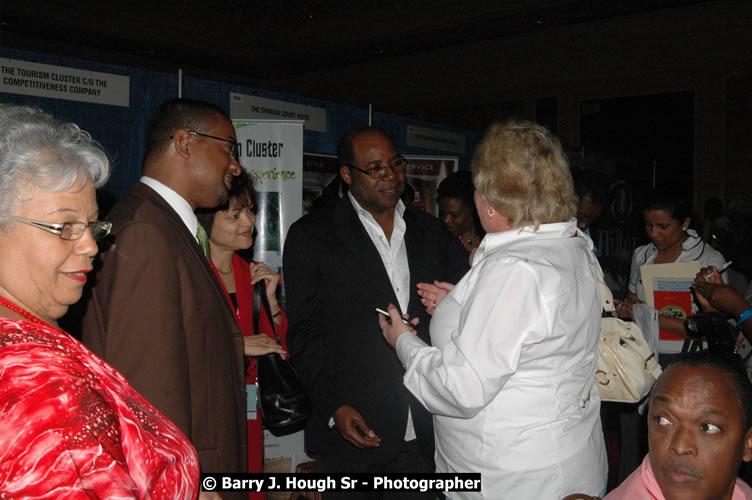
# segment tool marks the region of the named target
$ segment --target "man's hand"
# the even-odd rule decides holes
[[[693,287],[695,293],[694,295],[702,308],[703,311],[708,312],[719,312],[708,300],[707,295],[712,293],[712,287],[705,286],[709,284],[714,285],[724,285],[720,275],[720,274],[715,266],[710,266],[699,269],[701,270],[696,275]]]
[[[371,448],[378,447],[381,440],[368,426],[358,411],[348,405],[343,405],[336,410],[333,416],[336,426],[339,430],[343,438],[358,448]]]
[[[695,283],[700,282],[708,282],[714,284],[722,285],[723,281],[721,275],[718,270],[715,266],[708,266],[710,267],[701,268],[696,276]]]
[[[633,304],[630,300],[625,300],[621,301],[617,299],[613,300],[616,312],[618,317],[624,319],[634,320]]]
[[[704,311],[711,312],[721,312],[730,316],[737,317],[750,307],[742,294],[728,285],[718,284],[719,276],[715,267],[701,269],[694,282],[695,295],[702,306]],[[706,278],[711,271],[715,274],[710,278]],[[716,276],[718,276],[718,280],[713,280]]]

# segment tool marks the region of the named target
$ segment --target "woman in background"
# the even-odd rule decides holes
[[[81,296],[98,249],[95,240],[108,235],[112,224],[98,220],[95,189],[104,186],[109,174],[109,161],[101,147],[73,123],[64,123],[35,108],[12,106],[0,109],[0,319],[0,498],[119,498],[194,499],[198,493],[199,467],[197,453],[180,430],[135,391],[121,374],[60,328],[57,321]]]
[[[198,213],[198,219],[209,235],[210,259],[217,275],[223,285],[240,327],[244,334],[245,356],[258,356],[274,352],[286,357],[286,349],[277,343],[271,325],[273,321],[283,343],[287,328],[287,320],[277,300],[276,291],[279,281],[279,274],[272,271],[262,262],[248,262],[239,255],[237,251],[248,250],[253,244],[253,234],[256,221],[255,190],[246,171],[242,173],[233,180],[229,195],[228,206],[212,211]],[[248,472],[263,472],[263,433],[260,413],[256,411],[247,421],[248,445]],[[259,307],[260,317],[254,318],[253,303],[254,286],[262,280],[265,284],[264,291],[271,309],[271,318]],[[255,388],[257,378],[255,361],[251,359],[246,375],[246,383]],[[251,494],[251,498],[266,498],[265,493]]]
[[[639,268],[644,265],[680,262],[699,261],[701,267],[715,266],[720,269],[725,262],[724,257],[710,245],[705,243],[694,230],[689,228],[691,220],[691,211],[689,204],[668,193],[655,193],[648,202],[643,212],[645,231],[651,242],[636,249],[633,253],[626,301],[617,302],[617,311],[621,317],[634,318],[632,304],[645,302],[646,298]],[[659,359],[662,365],[670,363],[673,357],[681,352],[686,333],[683,319],[660,315],[659,320],[659,328],[673,335],[672,339],[668,337],[659,339]],[[693,312],[697,309],[693,306]]]
[[[474,202],[474,194],[475,190],[472,179],[472,173],[468,171],[458,171],[448,176],[439,184],[437,192],[440,210],[440,218],[451,235],[455,237],[454,245],[450,245],[453,260],[457,260],[459,264],[463,269],[462,275],[469,269],[473,253],[478,247],[485,233],[480,221]],[[457,251],[464,248],[465,252]]]
[[[606,490],[606,454],[599,416],[600,396],[594,382],[601,311],[595,258],[577,229],[575,215],[576,202],[571,175],[559,141],[542,126],[529,122],[512,121],[490,127],[472,159],[476,207],[486,234],[477,251],[470,271],[443,297],[431,295],[437,303],[430,326],[432,347],[408,332],[395,307],[390,305],[391,324],[379,316],[382,332],[406,368],[404,384],[434,416],[437,472],[479,472],[483,481],[480,493],[447,493],[450,498],[509,498],[558,500],[575,490],[598,495]]]
[[[644,303],[646,298],[639,268],[644,265],[680,262],[699,261],[701,267],[714,266],[719,268],[726,262],[720,253],[702,240],[693,229],[689,228],[691,220],[691,209],[689,204],[669,193],[658,193],[652,194],[643,211],[644,228],[651,243],[636,248],[632,256],[627,296],[624,301],[615,300],[617,312],[622,318],[635,319],[633,305]],[[619,416],[621,430],[620,455],[618,462],[618,481],[623,480],[640,464],[647,450],[647,429],[644,416],[639,415],[637,406],[621,405]],[[643,325],[638,322],[646,335],[658,336],[658,362],[664,367],[676,360],[681,352],[686,334],[683,318],[669,317],[658,314],[658,329],[665,331],[657,334],[654,323]],[[693,303],[692,310],[697,310]]]

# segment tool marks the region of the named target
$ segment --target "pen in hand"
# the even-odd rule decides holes
[[[384,310],[379,308],[375,308],[376,312],[377,312],[386,316],[387,320],[391,323],[391,318],[388,312]],[[401,318],[401,320],[404,324],[409,326],[410,327],[415,327],[409,321],[403,318]]]
[[[718,270],[719,274],[720,274],[727,270],[733,262],[734,261],[728,261],[719,269]],[[714,272],[712,270],[711,272],[705,275],[705,279],[708,279],[713,276]]]

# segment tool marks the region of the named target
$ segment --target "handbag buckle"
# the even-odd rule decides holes
[[[655,353],[651,353],[645,360],[644,368],[647,370],[649,361],[655,357]]]

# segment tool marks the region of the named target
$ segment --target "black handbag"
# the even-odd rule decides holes
[[[301,381],[290,362],[275,353],[256,357],[257,385],[257,393],[263,426],[276,436],[281,436],[293,433],[304,428],[306,420],[311,416],[312,410],[310,400]],[[281,340],[274,324],[270,306],[265,293],[265,285],[263,280],[256,283],[254,290],[254,323],[258,324],[259,312],[258,301],[260,300],[269,319],[277,341],[281,345]]]

